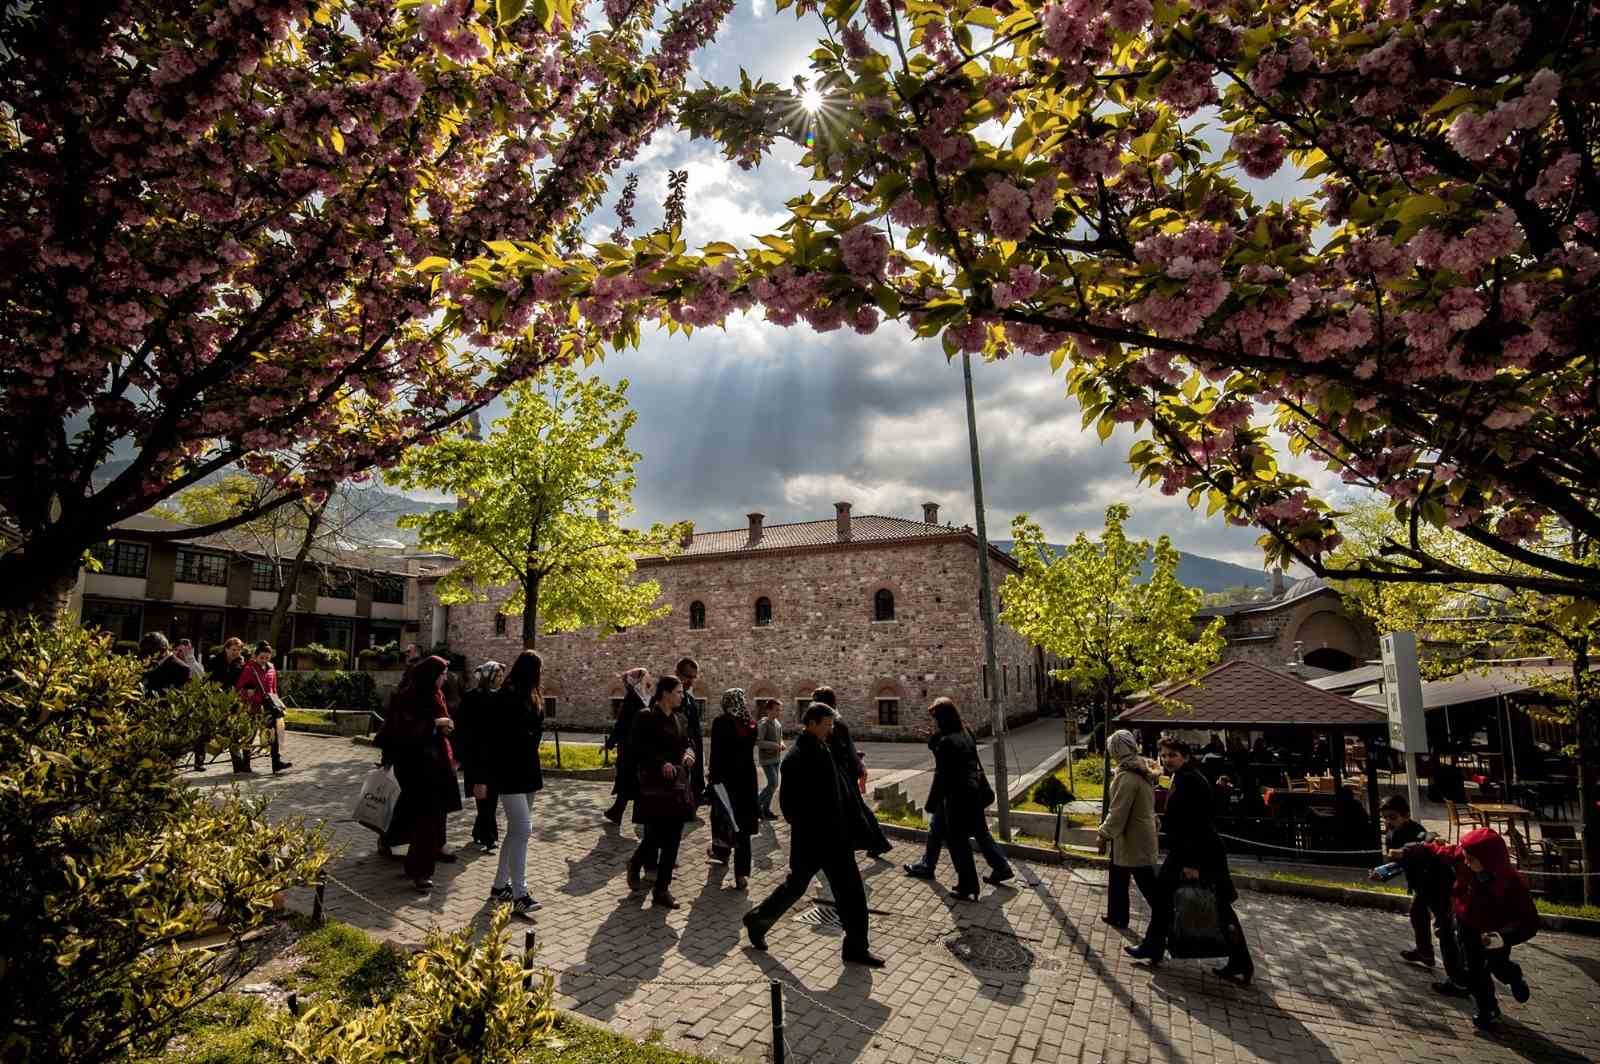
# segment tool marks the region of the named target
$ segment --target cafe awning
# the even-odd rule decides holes
[[[1163,699],[1148,698],[1115,717],[1118,724],[1193,729],[1300,727],[1316,730],[1370,730],[1387,727],[1387,711],[1312,686],[1304,681],[1248,661],[1232,660],[1218,665],[1195,680],[1167,689]]]
[[[1535,689],[1542,684],[1560,680],[1571,672],[1571,665],[1497,666],[1421,683],[1424,709],[1435,709],[1494,699]],[[1352,696],[1357,701],[1370,706],[1384,707],[1384,699],[1379,684],[1371,684],[1356,691]]]

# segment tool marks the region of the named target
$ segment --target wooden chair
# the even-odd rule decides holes
[[[1447,842],[1458,842],[1462,831],[1462,823],[1457,803],[1449,799],[1445,799],[1444,804],[1446,809],[1448,826]]]
[[[1539,828],[1541,839],[1551,841],[1576,841],[1577,837],[1575,825],[1568,823],[1552,823],[1540,821]]]

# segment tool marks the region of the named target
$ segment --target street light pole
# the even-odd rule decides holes
[[[999,833],[1002,840],[1010,841],[1008,777],[1004,738],[1006,727],[996,656],[995,621],[979,451],[975,415],[970,355],[963,351],[962,360],[977,538],[979,547],[980,609],[983,624],[985,665],[994,740],[994,779]]]

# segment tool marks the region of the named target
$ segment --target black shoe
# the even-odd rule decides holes
[[[207,771],[207,766],[203,763],[196,763],[193,768],[193,772],[200,773]]]
[[[845,953],[841,955],[844,963],[853,964],[875,969],[882,969],[885,965],[885,961],[865,950],[857,952]]]
[[[533,913],[542,908],[541,904],[530,895],[524,895],[513,902],[513,915],[521,917],[531,918]]]
[[[607,820],[616,825],[620,825],[622,819],[622,815],[621,811],[608,810],[603,813],[603,817]]]
[[[1450,980],[1446,979],[1432,984],[1433,991],[1442,995],[1453,997],[1464,997],[1468,996],[1469,991]]]
[[[984,877],[985,882],[998,886],[1007,883],[1015,878],[1015,871],[1009,868],[1004,871],[992,871],[990,875]]]
[[[682,907],[669,892],[657,893],[652,895],[652,907],[672,910]]]
[[[504,902],[508,903],[514,901],[514,896],[510,884],[502,887],[493,887],[489,895],[490,901]]]
[[[423,877],[413,877],[412,882],[415,889],[421,893],[428,893],[433,888],[433,880]]]
[[[914,878],[926,880],[932,880],[935,875],[934,871],[919,863],[911,863],[903,866],[903,870],[907,876]]]
[[[867,851],[868,858],[879,860],[885,859],[886,855],[892,852],[892,848],[886,848]]]
[[[1109,916],[1102,915],[1100,918],[1101,922],[1113,928],[1121,930],[1126,930],[1129,926],[1126,921],[1120,922],[1112,920]]]
[[[753,910],[744,915],[742,921],[750,941],[751,947],[757,950],[764,951],[768,949],[765,935],[767,929],[759,926],[754,918],[755,914]]]
[[[1499,1007],[1491,1006],[1486,1009],[1481,1009],[1472,1016],[1472,1024],[1481,1030],[1488,1030],[1493,1028],[1502,1017]]]
[[[643,888],[643,881],[642,870],[637,866],[630,863],[627,869],[627,876],[626,881],[630,891],[637,891]]]
[[[958,886],[949,888],[949,895],[963,901],[974,902],[978,901],[980,896],[980,891],[976,888],[969,890],[965,890]]]
[[[273,764],[272,771],[275,774],[285,771],[293,767],[293,763],[285,761],[280,761]]]
[[[1142,943],[1134,947],[1124,947],[1124,952],[1136,961],[1148,961],[1153,966],[1160,963],[1162,953],[1148,947]]]
[[[1520,1004],[1524,1004],[1531,998],[1531,991],[1523,976],[1520,966],[1513,965],[1513,977],[1509,984],[1514,1000]]]
[[[727,866],[732,852],[721,852],[715,847],[709,847],[707,853],[711,863],[723,866]]]
[[[1233,982],[1241,986],[1248,987],[1253,979],[1253,967],[1243,968],[1236,968],[1230,964],[1212,971],[1220,978]]]
[[[1436,962],[1433,956],[1414,949],[1402,950],[1400,956],[1409,963],[1430,969],[1434,967]]]
[[[377,849],[378,856],[383,859],[390,860],[400,860],[401,858],[394,854],[391,848],[386,844],[379,842]]]

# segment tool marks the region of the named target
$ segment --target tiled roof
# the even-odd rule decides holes
[[[396,575],[417,575],[409,572],[405,559],[390,554],[318,545],[313,552],[312,562]],[[177,543],[263,557],[260,543],[253,535],[236,531],[224,532],[179,539]],[[136,514],[118,522],[113,528],[109,538],[115,538],[117,530],[169,534],[182,531],[189,526],[150,514]],[[284,546],[286,553],[293,554],[298,546],[298,542]]]
[[[1256,727],[1291,725],[1328,726],[1385,725],[1387,712],[1316,688],[1301,680],[1248,661],[1232,660],[1216,666],[1197,679],[1166,690],[1165,698],[1183,704],[1174,708],[1150,698],[1117,715],[1120,723],[1202,728],[1223,726]]]
[[[763,526],[760,541],[752,546],[748,528],[695,533],[692,543],[679,556],[689,556],[828,545],[838,543],[836,519],[821,520]],[[877,542],[946,536],[967,530],[909,519],[874,515],[851,516],[850,520],[851,542]]]

